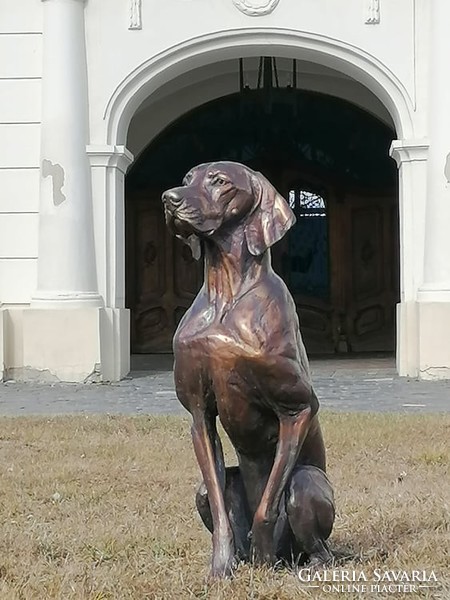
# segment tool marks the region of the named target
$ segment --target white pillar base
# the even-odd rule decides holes
[[[37,309],[31,308],[23,312],[23,368],[14,369],[14,378],[23,381],[99,382],[118,381],[128,373],[130,367],[129,340],[129,311],[125,309],[96,308],[63,309],[59,308]]]
[[[450,379],[450,301],[448,302],[405,302],[397,305],[397,353],[396,358],[398,375],[406,377],[411,377],[426,380]]]
[[[129,309],[107,308],[100,310],[100,347],[101,359],[102,381],[118,381],[126,376],[130,370],[130,313]]]
[[[450,301],[445,302],[440,301],[438,302],[418,302],[418,309],[419,335],[419,378],[427,380],[450,379]]]
[[[397,373],[401,376],[414,378],[419,376],[419,365],[418,312],[418,304],[415,302],[404,302],[397,304],[397,337],[396,360]]]

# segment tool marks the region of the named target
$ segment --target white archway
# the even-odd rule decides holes
[[[134,113],[128,129],[126,145],[137,160],[140,155],[166,128],[191,111],[207,103],[240,92],[239,62],[235,58],[197,68],[172,80],[160,87],[145,100]],[[313,63],[296,60],[297,81],[296,86],[298,90],[328,95],[346,101],[372,115],[395,131],[392,119],[384,105],[367,87],[335,70]],[[293,63],[291,59],[275,56],[276,62],[277,78],[282,88],[291,84]],[[257,85],[260,56],[244,60],[244,85]]]
[[[93,166],[108,167],[104,187],[107,208],[105,216],[104,231],[108,246],[100,260],[99,274],[104,269],[103,288],[107,306],[124,307],[125,288],[124,207],[124,173],[132,158],[125,147],[131,119],[142,102],[162,86],[191,70],[225,60],[267,55],[296,59],[330,68],[343,74],[364,86],[378,98],[392,118],[399,141],[394,142],[394,156],[400,164],[400,187],[401,301],[403,306],[414,300],[418,274],[422,271],[423,257],[423,240],[418,227],[424,213],[424,195],[421,190],[423,179],[421,172],[426,158],[426,144],[422,141],[415,141],[414,104],[405,87],[392,71],[374,56],[350,44],[325,36],[288,29],[271,28],[233,30],[198,37],[179,44],[153,57],[136,68],[116,87],[104,111],[107,135],[105,152],[92,150],[91,161]],[[397,363],[402,374],[415,375],[415,344],[406,343],[405,331],[413,331],[415,315],[399,314],[397,329],[398,346]],[[414,207],[410,199],[414,188]]]
[[[366,87],[380,99],[390,114],[395,125],[398,137],[402,139],[415,138],[412,115],[414,108],[408,92],[396,76],[386,66],[373,56],[347,43],[320,35],[284,29],[268,28],[266,29],[240,29],[203,36],[182,43],[150,59],[138,67],[121,82],[112,95],[105,110],[104,118],[107,122],[107,143],[113,145],[124,145],[129,124],[134,113],[141,103],[158,88],[172,79],[192,69],[226,59],[263,55],[270,48],[270,55],[283,56],[287,58],[296,58],[329,67],[354,79]]]

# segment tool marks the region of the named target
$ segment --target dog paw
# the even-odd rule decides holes
[[[320,571],[335,565],[335,560],[333,556],[330,551],[326,547],[326,551],[322,551],[318,553],[314,553],[310,555],[309,560],[308,566],[311,571]]]
[[[227,578],[233,576],[233,571],[236,565],[236,562],[234,550],[234,545],[232,541],[224,540],[214,546],[210,572],[208,576],[212,579]]]
[[[217,561],[213,560],[209,574],[209,579],[215,580],[218,579],[231,578],[233,575],[235,567],[235,563],[234,559],[231,559],[227,561]]]
[[[251,533],[251,561],[257,565],[274,565],[276,561],[273,526],[266,523],[254,524]]]

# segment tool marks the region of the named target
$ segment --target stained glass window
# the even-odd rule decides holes
[[[296,203],[298,203],[300,217],[326,217],[326,208],[324,199],[318,194],[305,190],[290,190],[289,195],[289,203],[291,208],[295,210],[297,208]]]

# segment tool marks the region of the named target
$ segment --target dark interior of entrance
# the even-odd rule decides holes
[[[172,336],[179,321],[201,285],[203,277],[202,263],[193,259],[187,246],[172,237],[166,230],[160,197],[165,189],[179,185],[185,173],[196,164],[218,160],[231,160],[241,162],[263,173],[287,199],[297,216],[297,223],[272,252],[274,268],[287,282],[296,303],[306,347],[310,354],[393,351],[395,347],[395,308],[399,295],[399,232],[396,169],[387,152],[395,133],[380,120],[350,103],[330,96],[299,90],[286,90],[269,105],[255,97],[243,98],[242,94],[234,94],[206,104],[181,117],[151,143],[136,162],[126,180],[126,240],[127,306],[131,309],[132,329],[132,353],[170,352]]]

